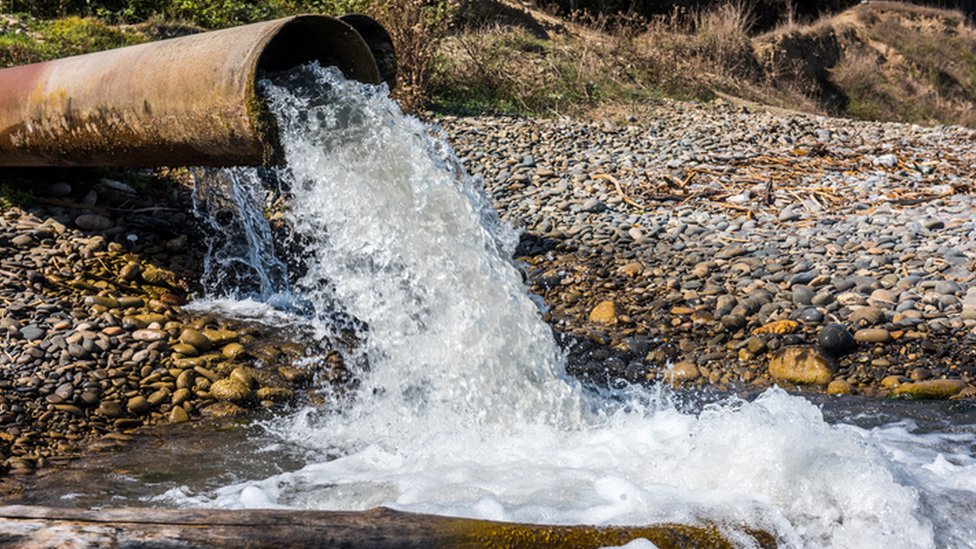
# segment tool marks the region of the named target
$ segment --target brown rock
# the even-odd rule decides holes
[[[855,341],[865,343],[885,343],[891,340],[890,334],[887,330],[876,328],[871,329],[862,329],[855,332],[854,337]]]
[[[698,368],[693,362],[687,361],[682,361],[675,364],[671,370],[666,375],[667,380],[672,383],[678,383],[686,381],[691,381],[699,378],[701,374]]]
[[[835,379],[828,384],[827,389],[827,393],[831,395],[849,395],[854,393],[854,389],[852,385],[845,380],[841,379]]]
[[[179,406],[175,406],[171,411],[169,415],[169,423],[181,423],[189,421],[189,416],[183,408]]]
[[[947,399],[961,392],[967,385],[964,381],[953,379],[933,379],[927,380],[900,384],[892,393],[892,396],[906,397],[916,399]]]
[[[218,348],[237,341],[238,337],[237,332],[223,329],[219,329],[215,330],[204,330],[203,334],[210,342],[213,348]]]
[[[800,384],[813,384],[824,385],[829,383],[833,377],[832,363],[829,359],[810,347],[793,346],[785,348],[773,354],[770,359],[768,369],[770,376],[775,379]]]
[[[150,410],[150,404],[146,398],[140,395],[138,395],[129,399],[127,405],[127,409],[131,412],[138,415],[142,415],[146,413]]]
[[[617,321],[617,307],[614,302],[609,300],[599,303],[589,314],[589,321],[591,322],[605,324],[615,324]]]
[[[132,338],[137,341],[146,341],[150,342],[164,340],[168,338],[168,334],[164,331],[151,329],[140,329],[134,331],[132,334]]]
[[[294,394],[292,390],[286,388],[270,387],[262,387],[256,391],[256,395],[259,400],[266,400],[278,402],[288,400],[292,398]]]
[[[176,390],[172,395],[171,401],[174,406],[179,406],[189,398],[192,394],[189,388],[184,387]]]
[[[897,375],[890,375],[883,378],[880,383],[881,387],[887,389],[894,389],[902,383],[902,377]]]
[[[215,418],[236,417],[244,414],[246,410],[230,402],[216,402],[202,409],[201,411],[205,416]]]
[[[201,352],[205,352],[211,350],[211,342],[204,334],[197,330],[192,328],[186,328],[180,333],[179,341],[184,344],[189,345]]]
[[[620,272],[625,275],[633,277],[639,274],[643,271],[643,265],[637,262],[633,262],[625,265],[620,268]]]
[[[210,392],[213,397],[218,400],[235,403],[244,401],[251,396],[251,390],[239,381],[231,378],[219,380],[213,383],[210,388]]]
[[[241,356],[245,353],[245,349],[242,344],[236,343],[229,343],[222,348],[222,353],[227,359],[234,360]]]

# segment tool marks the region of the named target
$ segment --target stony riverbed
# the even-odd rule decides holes
[[[0,457],[9,473],[29,473],[49,459],[75,455],[95,439],[101,446],[126,442],[135,428],[158,423],[180,423],[203,417],[235,417],[247,411],[281,406],[317,372],[336,369],[331,359],[296,367],[306,348],[294,342],[298,334],[281,334],[272,328],[190,313],[182,309],[189,295],[199,294],[204,239],[192,226],[190,190],[167,178],[171,192],[161,194],[148,189],[139,194],[127,183],[83,172],[82,179],[32,181],[29,204],[6,206],[0,221]]]
[[[448,118],[441,122],[469,170],[482,176],[503,218],[526,232],[519,252],[533,291],[545,297],[552,323],[592,359],[573,361],[575,373],[598,380],[666,378],[684,384],[795,384],[830,392],[943,398],[972,396],[976,377],[973,343],[976,339],[976,289],[973,285],[976,250],[975,153],[972,130],[952,127],[926,128],[754,111],[729,104],[666,103],[629,121],[594,123],[493,118]]]
[[[725,104],[665,103],[626,122],[589,122],[495,117],[438,119],[469,170],[481,176],[503,218],[525,231],[517,255],[531,289],[544,298],[548,318],[572,352],[570,372],[600,384],[620,380],[731,388],[778,383],[814,391],[959,399],[975,394],[976,290],[973,286],[976,245],[973,131],[956,128],[922,128],[765,113]],[[32,183],[30,203],[7,204],[0,219],[0,454],[7,472],[28,473],[52,458],[73,455],[93,440],[103,445],[123,442],[139,426],[283,407],[313,376],[342,377],[339,360],[305,361],[299,335],[185,311],[185,302],[201,292],[203,237],[192,223],[190,188],[177,184],[163,192],[136,191],[124,178],[58,176]]]

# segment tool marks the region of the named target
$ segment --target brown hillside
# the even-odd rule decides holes
[[[869,2],[808,26],[790,26],[753,39],[755,54],[771,82],[778,87],[792,85],[814,98],[825,111],[865,119],[895,120],[927,124],[950,123],[976,126],[976,29],[966,23],[961,13],[894,2]]]

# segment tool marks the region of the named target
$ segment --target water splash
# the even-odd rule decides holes
[[[587,394],[563,373],[560,351],[508,259],[515,241],[512,231],[499,222],[478,182],[467,176],[445,141],[415,119],[404,117],[383,89],[347,81],[336,71],[312,66],[261,84],[279,123],[288,166],[276,174],[292,195],[287,221],[301,248],[302,271],[288,287],[305,305],[291,316],[322,338],[336,333],[336,306],[363,325],[358,396],[339,414],[308,408],[269,426],[279,442],[307,450],[307,465],[298,470],[201,493],[188,488],[169,491],[161,501],[238,507],[292,507],[326,509],[361,509],[381,505],[415,511],[541,523],[642,524],[664,521],[720,523],[731,531],[742,524],[774,532],[782,545],[800,547],[925,547],[963,544],[975,522],[947,509],[961,500],[941,496],[950,482],[942,474],[972,467],[964,450],[957,456],[942,455],[918,435],[900,443],[890,430],[828,424],[816,405],[773,389],[751,402],[736,400],[710,405],[698,414],[680,412],[663,389],[650,393],[635,387],[612,396]],[[971,495],[974,487],[953,484],[955,491]],[[972,498],[961,505],[972,514]]]

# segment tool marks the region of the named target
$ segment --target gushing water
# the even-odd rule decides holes
[[[468,177],[444,140],[418,121],[402,115],[383,89],[346,81],[337,71],[311,66],[261,84],[280,125],[287,164],[275,176],[291,197],[286,221],[301,246],[300,271],[289,273],[270,251],[270,231],[260,223],[259,173],[248,169],[221,172],[243,200],[239,224],[253,235],[241,257],[252,273],[235,297],[203,301],[197,306],[263,314],[303,326],[322,339],[356,325],[362,342],[347,360],[358,368],[359,389],[337,412],[309,408],[268,425],[279,443],[307,449],[305,467],[266,479],[250,479],[210,492],[171,489],[161,500],[222,506],[360,509],[385,505],[405,510],[541,523],[645,524],[663,521],[718,523],[732,533],[744,525],[773,532],[786,547],[898,547],[962,546],[974,537],[974,483],[959,480],[976,471],[971,435],[915,435],[907,423],[869,429],[825,422],[819,407],[774,388],[751,402],[732,399],[692,414],[680,411],[665,390],[630,389],[610,396],[588,393],[564,374],[561,353],[509,260],[516,237],[496,216],[477,181]],[[284,294],[297,306],[282,310],[253,302]]]

